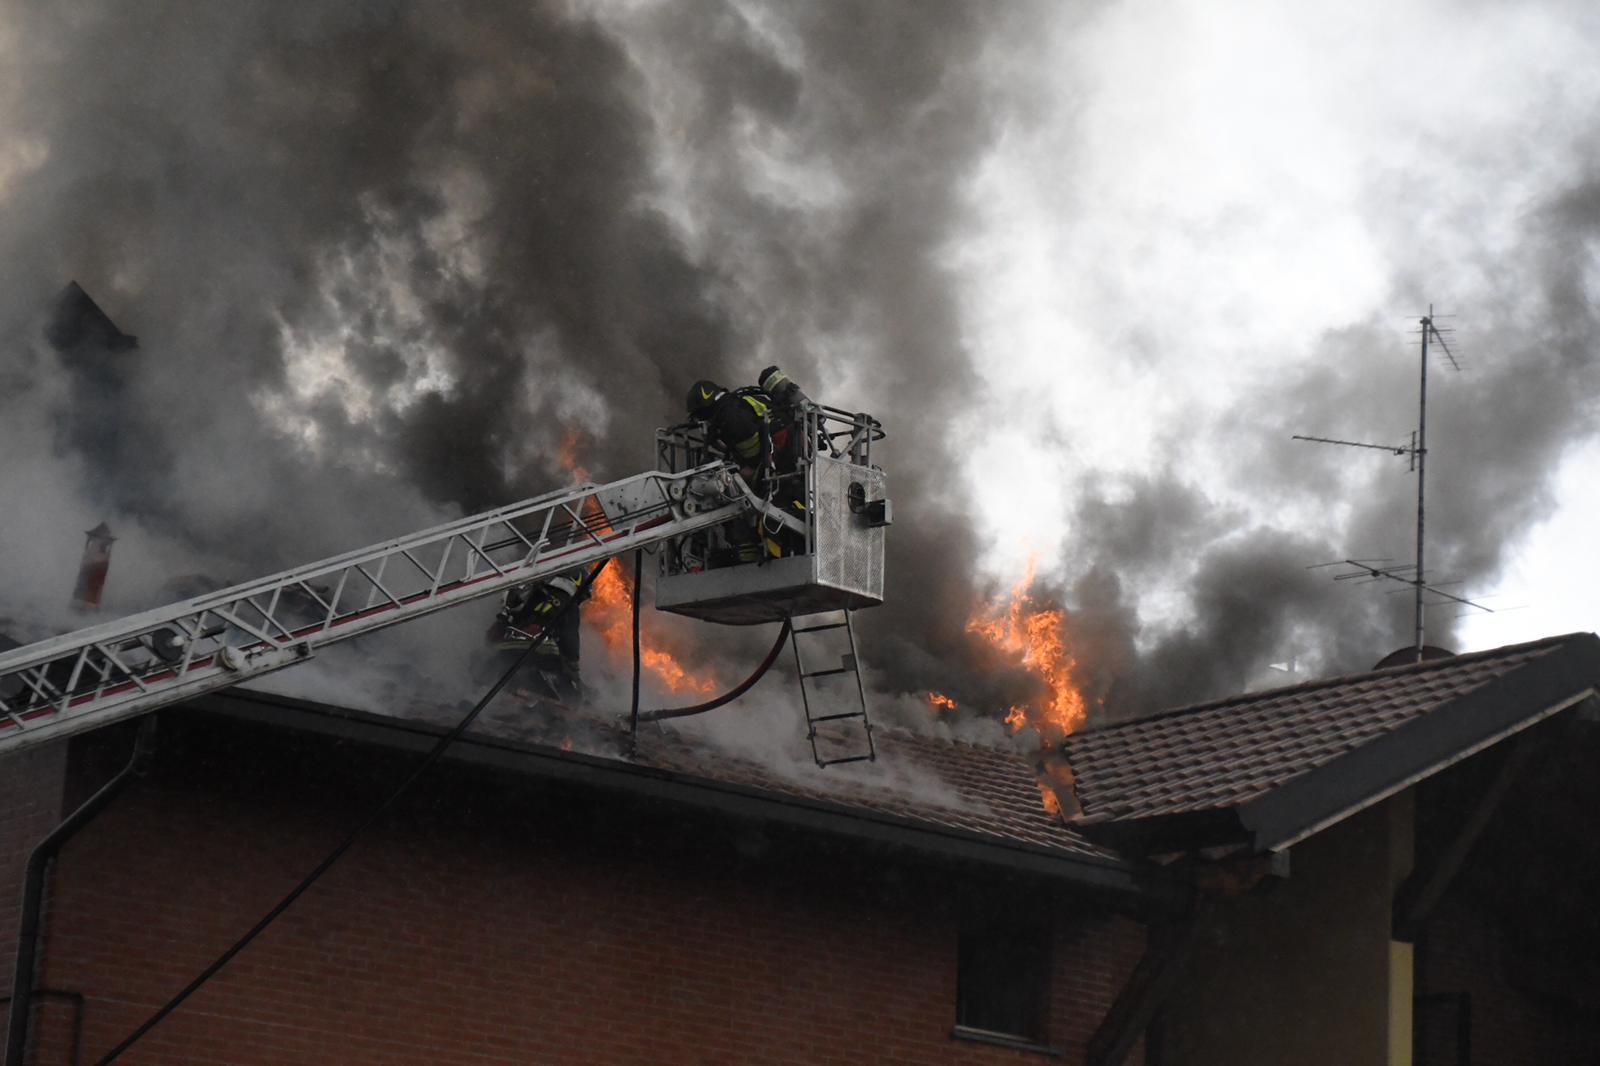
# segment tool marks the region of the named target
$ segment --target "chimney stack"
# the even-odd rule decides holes
[[[102,521],[97,527],[86,532],[86,541],[78,573],[71,606],[79,612],[91,612],[100,610],[103,589],[108,572],[111,547],[115,539],[106,523]]]

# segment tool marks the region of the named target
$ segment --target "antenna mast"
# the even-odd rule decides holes
[[[1430,337],[1436,331],[1433,322],[1433,307],[1430,303],[1428,315],[1420,320],[1420,349],[1419,414],[1415,453],[1415,463],[1417,474],[1417,516],[1415,585],[1414,590],[1415,645],[1418,662],[1423,658],[1425,617],[1424,591],[1425,587],[1425,477],[1428,350]]]
[[[1422,661],[1425,644],[1425,593],[1431,592],[1446,599],[1492,613],[1490,608],[1451,594],[1427,584],[1425,565],[1425,479],[1427,388],[1430,341],[1436,341],[1455,371],[1462,368],[1436,324],[1432,304],[1420,321],[1419,418],[1410,445],[1386,445],[1318,437],[1295,435],[1292,439],[1387,451],[1409,457],[1411,467],[1417,474],[1416,556],[1414,566],[1375,567],[1364,561],[1348,559],[1341,561],[1355,570],[1336,576],[1336,580],[1358,576],[1399,581],[1414,586],[1414,643],[1417,661]],[[1400,577],[1407,569],[1412,571],[1411,578]]]

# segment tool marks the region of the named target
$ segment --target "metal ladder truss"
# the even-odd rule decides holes
[[[791,638],[807,724],[807,732],[818,767],[875,760],[875,749],[865,689],[858,658],[851,611],[841,610],[792,619]],[[821,683],[826,677],[854,681],[842,686],[849,694],[823,690]],[[808,670],[807,656],[802,651],[802,643],[813,645],[809,657],[812,665],[835,661],[840,665]],[[840,651],[837,638],[842,634],[847,650]]]
[[[305,661],[324,645],[354,637],[724,521],[752,508],[748,492],[727,463],[716,462],[678,473],[648,472],[599,486],[588,483],[152,611],[56,637],[0,655],[0,751],[27,746],[132,716]]]

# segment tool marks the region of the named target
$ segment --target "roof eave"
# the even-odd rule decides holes
[[[1284,849],[1434,774],[1595,695],[1600,685],[1600,639],[1587,633],[1428,714],[1415,718],[1386,737],[1363,745],[1323,765],[1288,780],[1235,808],[1257,852]]]
[[[1142,864],[1079,856],[957,829],[797,796],[790,796],[543,746],[470,736],[458,740],[446,757],[450,762],[493,768],[542,779],[602,789],[869,842],[906,848],[929,856],[1001,868],[1066,882],[1091,893],[1143,909],[1180,912],[1189,904],[1190,889],[1176,878]],[[429,749],[447,728],[342,708],[236,689],[192,702],[209,713],[266,725],[419,752]]]
[[[1241,822],[1237,810],[1231,806],[1140,818],[1068,823],[1088,840],[1131,854],[1148,855],[1195,851],[1207,848],[1252,844],[1252,835]]]

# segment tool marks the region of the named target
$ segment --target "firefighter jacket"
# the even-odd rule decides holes
[[[766,465],[772,448],[768,423],[771,403],[765,392],[754,388],[745,388],[725,393],[719,397],[706,416],[711,439],[742,467],[757,468]]]
[[[490,633],[490,641],[503,650],[520,650],[533,643],[538,654],[557,655],[573,664],[578,661],[580,649],[580,621],[577,606],[590,597],[589,573],[579,567],[543,582],[520,586],[506,593],[502,608]],[[568,603],[574,603],[574,608],[563,611]]]

